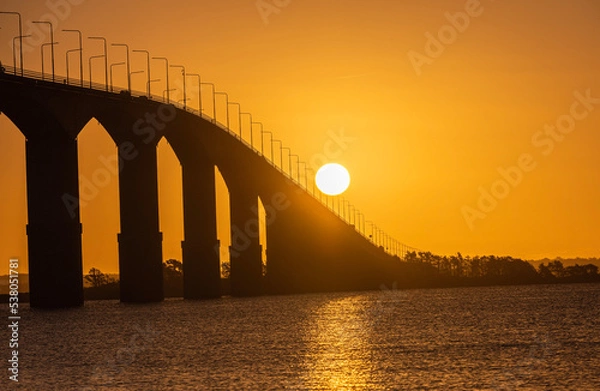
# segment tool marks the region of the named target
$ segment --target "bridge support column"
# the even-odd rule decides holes
[[[216,298],[221,296],[219,244],[217,238],[216,216],[215,169],[213,164],[203,161],[198,158],[184,164],[182,168],[183,178],[183,193],[184,229],[185,239],[182,243],[183,259],[184,298],[189,299]]]
[[[259,240],[258,196],[246,194],[242,191],[230,191],[231,217],[231,244],[230,251],[231,273],[230,277],[231,285],[231,292],[233,296],[251,296],[263,294],[262,277],[262,249]]]
[[[122,159],[119,177],[119,187],[121,232],[118,236],[119,245],[120,297],[122,302],[154,302],[163,300],[162,234],[159,230],[158,197],[157,166],[157,156],[156,145],[152,144],[137,145],[135,157],[130,159]],[[119,155],[132,155],[131,144],[124,143],[119,146]]]
[[[28,197],[28,224],[27,228],[29,260],[30,302],[32,307],[49,308],[71,307],[83,305],[83,285],[81,228],[79,208],[78,166],[77,141],[71,138],[61,129],[50,129],[50,124],[38,124],[43,132],[30,132],[26,144],[27,193]]]

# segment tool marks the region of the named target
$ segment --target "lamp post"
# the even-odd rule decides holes
[[[12,12],[0,11],[0,14],[16,15],[18,18],[18,36],[20,48],[20,72],[22,77],[23,75],[24,68],[23,63],[23,39],[27,36],[23,36],[22,27],[22,21],[21,14],[18,12]],[[16,75],[16,63],[15,65],[15,69],[14,71]],[[13,53],[14,51],[14,44],[13,46]]]
[[[103,55],[101,56],[94,56],[90,58],[90,89],[92,85],[91,63],[91,59],[93,58],[97,58],[104,57],[105,73],[105,87],[107,92],[109,90],[108,83],[108,66],[107,47],[107,43],[106,38],[99,36],[90,36],[92,37],[88,37],[88,39],[95,40],[99,40],[103,41]]]
[[[311,194],[314,198],[315,189],[315,185],[314,178],[315,173],[313,169],[309,167],[306,167],[305,172],[305,173],[308,172],[309,171],[314,175],[310,176],[314,179],[311,182]],[[308,180],[308,176],[309,175],[305,174],[306,176],[307,182]]]
[[[142,70],[135,70],[137,71],[133,71],[129,74],[131,75],[144,73],[146,71]],[[130,91],[131,93],[131,90]]]
[[[19,42],[22,42],[22,38],[25,38],[33,36],[30,34],[23,36],[20,35],[13,38],[13,45],[12,49],[13,53],[13,74],[16,75],[17,66],[16,63],[16,51],[15,49],[16,45],[16,41],[17,39],[21,41]],[[23,71],[22,66],[21,68],[21,74]]]
[[[54,62],[54,44],[55,46],[54,37],[53,26],[51,22],[47,21],[32,21],[32,23],[39,24],[47,24],[49,27],[50,35],[51,57],[52,80],[53,82],[55,81]],[[43,64],[43,50],[42,51],[42,66]],[[43,48],[43,44],[42,47]]]
[[[127,81],[128,91],[131,92],[131,79],[130,75],[131,73],[130,66],[129,47],[127,44],[115,43],[114,43],[110,46],[119,47],[124,47],[126,50],[126,62],[125,60],[126,65]]]
[[[291,169],[291,165],[292,157],[296,157],[297,163],[297,168],[296,172],[297,176],[296,180],[299,184],[300,181],[299,178],[299,156],[295,154],[290,154],[290,175],[292,178],[293,180],[293,170]]]
[[[284,149],[288,151],[288,169],[290,177],[291,177],[291,170],[292,172],[291,165],[291,148],[282,146],[281,148],[281,152]]]
[[[69,55],[70,53],[80,51],[77,49],[69,49],[71,50],[67,50],[65,55],[66,57],[66,80],[67,84],[71,84],[69,82]]]
[[[74,32],[78,34],[79,44],[79,49],[77,49],[79,52],[80,56],[80,84],[82,88],[83,86],[83,53],[82,38],[82,34],[80,30],[74,29],[64,29],[61,31],[66,32]],[[68,56],[67,58],[67,69],[68,67]],[[68,76],[67,79],[68,81]]]
[[[147,79],[147,95],[149,99],[151,97],[150,90],[151,77],[150,72],[150,55],[149,51],[145,50],[135,50],[135,49],[131,51],[137,53],[142,53],[146,54],[147,66],[146,65]]]
[[[182,73],[183,85],[183,106],[184,110],[187,110],[187,104],[186,85],[186,78],[185,67],[181,65],[170,65],[170,68],[180,68]]]
[[[278,142],[280,145],[280,163],[279,167],[281,171],[284,171],[282,161],[283,163],[283,157],[282,153],[283,145],[281,140],[275,139],[271,139],[271,148],[273,151],[273,144],[274,142]]]
[[[94,55],[96,56],[91,56],[88,61],[89,63],[89,73],[90,77],[89,86],[90,90],[92,87],[92,61],[93,59],[105,57],[104,55]],[[108,91],[108,80],[105,79],[106,90],[107,89]]]
[[[199,109],[198,107],[199,112],[199,116],[202,117],[202,105],[201,82],[201,77],[199,74],[195,73],[188,73],[187,76],[192,77],[196,77],[198,81],[198,99]]]
[[[298,169],[298,177],[300,174],[300,164],[303,164],[304,166],[304,187],[307,192],[308,192],[307,179],[307,166],[306,162],[305,162],[298,160],[298,165],[297,163]]]
[[[263,149],[264,145],[262,140],[263,128],[263,124],[260,122],[251,122],[251,126],[255,124],[260,126],[261,142],[261,155],[263,155]]]
[[[163,101],[170,99],[168,98],[169,94],[171,91],[175,91],[177,89],[172,89],[168,90],[163,90],[162,97],[163,97]]]
[[[161,60],[165,61],[166,67],[166,91],[165,89],[166,95],[166,99],[167,103],[170,103],[170,91],[172,91],[169,87],[169,66],[168,59],[165,57],[152,57],[152,59],[157,60]],[[164,101],[164,96],[163,99]]]
[[[216,123],[216,100],[215,93],[216,89],[214,84],[212,83],[206,82],[202,82],[201,81],[200,86],[204,85],[208,85],[211,86],[212,90],[212,94],[213,110],[213,114],[212,119],[213,117],[213,123]]]
[[[272,163],[274,163],[273,158],[273,149],[272,145],[273,141],[273,133],[269,131],[267,131],[261,130],[261,145],[264,146],[264,134],[269,134],[270,136],[270,155],[271,155],[270,159]],[[263,149],[263,147],[260,148]],[[264,152],[263,155],[264,157]]]
[[[242,118],[241,111],[241,106],[239,103],[235,102],[228,102],[228,105],[236,105],[238,108],[238,115],[239,133],[239,139],[242,140],[242,121],[241,116]]]
[[[58,42],[51,42],[49,43],[45,43],[41,45],[40,49],[41,53],[42,71],[42,80],[45,80],[44,65],[44,57],[43,55],[44,51],[44,47],[49,46],[50,46],[53,48],[55,44],[58,44]],[[54,72],[52,76],[52,80],[54,83]]]
[[[241,115],[239,116],[244,115],[248,115],[250,119],[250,128],[249,126],[250,132],[250,142],[251,148],[253,148],[253,144],[252,139],[253,138],[252,125],[253,121],[252,120],[252,115],[249,113],[244,112],[239,114]]]
[[[226,100],[226,106],[225,104],[226,112],[226,126],[228,130],[229,128],[229,112],[228,108],[229,104],[228,98],[228,94],[224,92],[216,92],[215,90],[214,94],[215,96],[218,95],[224,95]],[[216,110],[215,112],[215,122],[216,120]]]
[[[113,92],[113,68],[116,66],[124,65],[127,63],[123,62],[119,62],[110,65],[110,91]],[[129,76],[129,73],[128,74]]]

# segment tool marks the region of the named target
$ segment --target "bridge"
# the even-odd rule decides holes
[[[184,294],[185,299],[213,298],[222,296],[219,246],[216,223],[215,166],[219,169],[229,190],[231,225],[230,270],[231,295],[244,296],[342,290],[375,289],[389,280],[407,251],[414,250],[371,226],[370,233],[363,218],[340,207],[340,200],[321,194],[306,166],[303,174],[289,162],[286,171],[281,154],[275,160],[271,133],[269,154],[264,144],[267,132],[261,126],[259,142],[251,135],[249,140],[242,138],[240,121],[237,133],[229,127],[228,103],[225,124],[219,122],[215,103],[212,116],[205,114],[201,104],[196,110],[170,100],[168,88],[165,97],[150,94],[150,79],[147,92],[133,92],[130,88],[115,88],[107,77],[104,83],[93,83],[90,79],[84,80],[83,65],[78,79],[26,70],[13,49],[14,67],[4,66],[0,75],[0,112],[10,119],[26,138],[27,226],[31,306],[46,308],[78,306],[83,304],[82,234],[80,214],[77,136],[89,121],[96,120],[103,126],[117,146],[119,165],[120,230],[118,244],[121,302],[155,302],[163,299],[162,236],[159,227],[157,167],[157,144],[163,137],[169,142],[182,167],[184,239],[182,243]],[[260,201],[266,210],[267,264],[265,268],[259,239],[257,209]],[[213,103],[217,92],[212,84]]]

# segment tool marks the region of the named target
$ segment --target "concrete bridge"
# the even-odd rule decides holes
[[[14,123],[26,138],[26,155],[30,297],[32,307],[60,307],[83,305],[82,230],[79,209],[78,158],[77,135],[90,120],[98,120],[118,147],[119,164],[120,231],[118,238],[121,300],[125,302],[150,302],[163,300],[162,253],[162,235],[159,229],[157,166],[157,144],[164,136],[171,145],[182,167],[184,236],[183,242],[184,296],[188,299],[220,297],[220,264],[216,226],[215,165],[220,170],[229,190],[232,232],[231,261],[231,292],[235,296],[376,288],[390,278],[390,272],[402,256],[402,252],[387,250],[365,234],[364,230],[350,224],[319,200],[315,193],[292,178],[267,157],[217,121],[179,106],[122,91],[118,93],[61,82],[51,82],[47,76],[26,71],[22,73],[6,70],[0,74],[0,111]],[[260,199],[267,213],[267,273],[263,274],[262,251],[256,231],[258,227],[256,210]]]

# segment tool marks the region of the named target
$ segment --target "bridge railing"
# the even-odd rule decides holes
[[[258,149],[226,125],[198,110],[188,107],[179,102],[168,101],[173,106],[199,117],[212,123],[228,133],[254,152],[262,157],[285,177],[296,185],[303,191],[326,207],[332,213],[345,223],[352,227],[357,232],[374,245],[382,249],[389,254],[404,258],[407,252],[420,250],[404,244],[386,235],[387,239],[382,241],[379,234],[374,234],[372,226],[372,234],[368,235],[364,219],[361,227],[360,220],[357,228],[355,218],[351,220],[349,216],[345,213],[340,212],[340,201],[338,197],[338,206],[336,211],[335,202],[330,197],[317,190],[313,179],[309,190],[309,179],[305,177],[305,184],[300,179],[300,173],[297,173],[297,178],[264,154],[264,151]],[[124,89],[115,85],[102,84],[79,78],[72,78],[33,71],[2,65],[1,72],[20,77],[22,71],[22,77],[30,79],[88,89],[89,90],[102,91],[115,94],[120,94],[125,90],[131,97],[146,97],[151,100],[159,102],[167,102],[163,96],[149,95],[145,92]]]

